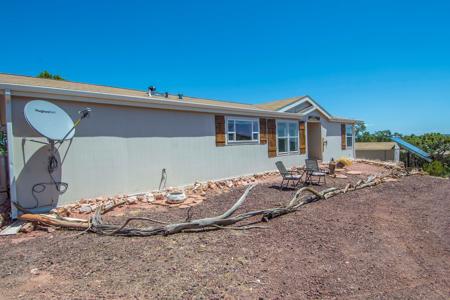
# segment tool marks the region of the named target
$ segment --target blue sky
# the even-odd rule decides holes
[[[159,90],[194,96],[253,103],[300,95],[310,95],[335,115],[365,120],[370,131],[385,129],[406,133],[443,132],[450,133],[450,1],[207,1],[1,1],[2,15],[0,58],[0,72],[30,75],[35,75],[45,69],[71,80],[140,89],[155,84]]]

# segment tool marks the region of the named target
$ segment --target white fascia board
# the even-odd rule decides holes
[[[311,113],[316,110],[317,110],[317,107],[313,106],[313,107],[306,111],[301,114],[304,116],[305,116]]]
[[[354,124],[362,122],[362,121],[351,119],[335,118],[333,118],[329,120],[330,122],[339,123]]]
[[[34,97],[39,97],[58,100],[105,104],[127,106],[141,107],[163,109],[204,112],[209,113],[234,114],[252,116],[292,119],[300,119],[300,115],[293,113],[289,113],[278,111],[272,111],[257,109],[224,107],[219,105],[197,103],[193,103],[188,101],[163,99],[151,97],[128,96],[124,95],[95,92],[72,90],[56,88],[13,84],[4,84],[0,83],[0,89],[10,89],[13,96]]]
[[[278,111],[283,112],[285,112],[307,101],[308,101],[307,97],[305,96],[300,98],[296,101],[286,106],[285,106],[278,110]]]
[[[310,102],[312,106],[319,111],[329,119],[329,120],[332,119],[332,116],[319,105],[310,97],[308,96],[304,96],[297,101],[287,106],[286,106],[279,110],[280,112],[284,112],[288,111],[288,110],[306,102]],[[302,115],[308,114],[306,113],[302,113]]]

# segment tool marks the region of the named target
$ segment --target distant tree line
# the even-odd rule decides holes
[[[41,72],[35,77],[40,78],[57,80],[66,80],[57,74],[53,74],[45,70]],[[4,131],[2,129],[0,132],[0,154],[5,154],[7,150],[6,143],[6,135]]]
[[[355,131],[357,142],[387,142],[391,141],[390,136],[397,136],[429,153],[432,157],[434,161],[431,163],[427,163],[421,162],[421,166],[426,171],[432,175],[439,176],[450,176],[450,134],[434,133],[428,133],[421,135],[403,135],[397,132],[393,133],[389,130],[383,130],[370,133],[367,129],[364,123],[356,124]]]
[[[53,74],[45,70],[44,70],[35,77],[40,78],[48,79],[59,80],[65,80],[65,79],[61,77],[61,76],[57,74]]]

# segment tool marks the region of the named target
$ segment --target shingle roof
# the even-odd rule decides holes
[[[38,78],[29,76],[25,76],[5,74],[0,73],[0,83],[25,85],[42,87],[46,87],[81,91],[94,92],[127,96],[144,97],[148,97],[147,91],[136,90],[99,85],[90,84],[68,81]],[[183,101],[187,101],[195,103],[216,105],[225,107],[236,108],[244,108],[255,109],[255,105],[239,103],[230,101],[223,101],[200,98],[195,97],[183,96]],[[169,99],[174,100],[178,99],[178,95],[169,95]],[[161,99],[167,99],[166,97],[160,96]]]
[[[0,73],[0,84],[12,84],[39,87],[44,87],[68,90],[99,93],[124,96],[137,97],[148,97],[147,91],[122,88],[100,85],[82,83],[63,80],[44,79],[28,76]],[[288,98],[260,104],[247,104],[230,101],[225,101],[202,98],[183,96],[183,101],[199,104],[213,105],[225,108],[248,109],[255,109],[271,111],[276,111],[305,97],[306,96],[300,96]],[[169,95],[168,99],[172,100],[178,100],[178,95]],[[336,121],[353,121],[349,119],[339,119],[331,118]],[[151,96],[162,100],[167,99],[162,96]]]
[[[394,142],[358,142],[356,143],[355,144],[355,149],[358,150],[389,150],[393,149],[396,145],[396,143]]]
[[[296,96],[298,97],[294,97],[278,100],[276,100],[271,102],[259,104],[255,104],[254,106],[255,106],[262,109],[271,110],[278,110],[282,108],[295,102],[304,97],[305,96]]]

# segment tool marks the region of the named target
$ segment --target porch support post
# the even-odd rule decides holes
[[[309,139],[308,124],[309,123],[306,117],[304,121],[305,123],[305,138],[306,154],[306,159],[309,159],[310,157],[309,152],[308,141]]]

